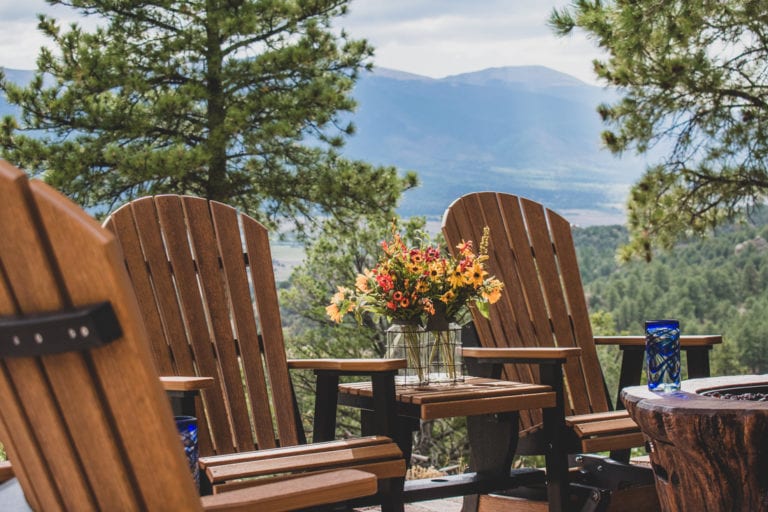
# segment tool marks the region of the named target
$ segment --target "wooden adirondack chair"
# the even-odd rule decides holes
[[[39,181],[29,181],[21,171],[0,160],[0,402],[0,435],[13,464],[14,472],[32,508],[48,512],[104,510],[137,511],[187,510],[286,510],[339,501],[376,492],[376,476],[353,470],[337,471],[200,498],[194,486],[166,396],[156,375],[143,321],[116,238],[68,200]]]
[[[201,425],[207,427],[200,435],[201,461],[209,481],[217,490],[239,487],[243,478],[281,472],[319,470],[349,464],[350,449],[353,453],[352,463],[379,476],[384,497],[389,495],[387,507],[403,507],[396,497],[403,484],[405,465],[400,451],[387,438],[373,437],[301,446],[305,441],[289,375],[289,367],[315,370],[318,377],[317,419],[331,431],[334,418],[323,418],[326,402],[335,404],[339,374],[372,375],[377,393],[377,422],[384,433],[394,432],[394,374],[406,362],[397,360],[287,360],[267,231],[262,224],[226,205],[189,196],[163,195],[137,199],[119,208],[104,223],[118,237],[150,336],[155,363],[161,376],[213,377],[214,385],[202,390],[202,406],[198,412]],[[290,462],[273,464],[276,453],[294,455]],[[317,439],[333,439],[332,432],[315,433]],[[177,378],[172,385],[182,390]],[[256,449],[264,454],[247,453]]]
[[[570,430],[565,442],[570,453],[592,453],[613,450],[616,457],[628,462],[629,448],[643,445],[643,436],[624,410],[612,411],[596,350],[596,343],[622,343],[625,357],[620,385],[625,386],[640,381],[644,336],[594,338],[592,332],[569,222],[563,217],[535,202],[509,194],[484,192],[464,195],[447,208],[443,221],[443,233],[451,250],[464,239],[479,243],[486,225],[490,230],[489,270],[506,284],[501,301],[492,307],[489,321],[473,311],[473,318],[479,343],[485,349],[473,352],[474,356],[491,359],[490,349],[510,347],[581,347],[581,358],[569,360],[564,369],[566,384],[566,422]],[[652,484],[650,470],[644,475],[624,464],[582,456],[583,481],[589,481],[590,469],[615,468],[614,472],[598,471],[609,476],[607,485],[613,489],[633,483]],[[683,336],[683,347],[688,349],[689,375],[699,377],[709,374],[707,350],[721,341],[720,336]],[[517,454],[540,454],[544,441],[540,413],[521,414],[521,436]],[[525,382],[538,382],[537,368],[530,365],[506,364],[503,371],[507,379]],[[514,363],[502,350],[496,352],[497,362]],[[691,362],[698,363],[691,372]],[[495,370],[501,374],[501,364]]]

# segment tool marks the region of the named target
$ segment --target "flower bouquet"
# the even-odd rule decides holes
[[[429,383],[430,379],[429,368],[439,361],[447,373],[448,380],[455,382],[461,366],[455,346],[455,333],[459,328],[454,324],[453,334],[448,322],[455,321],[468,305],[474,305],[480,313],[487,317],[490,305],[499,300],[504,284],[489,274],[485,266],[490,231],[485,227],[478,252],[474,253],[472,240],[457,245],[457,257],[443,255],[438,247],[423,243],[418,247],[408,247],[393,224],[392,240],[381,242],[382,253],[375,267],[358,275],[353,288],[340,286],[325,310],[332,320],[339,323],[345,314],[353,314],[360,323],[364,313],[372,314],[376,320],[383,315],[392,325],[388,331],[388,357],[406,357],[409,369],[415,370],[414,379],[419,384]]]

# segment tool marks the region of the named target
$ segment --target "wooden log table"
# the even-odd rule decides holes
[[[648,443],[660,503],[663,510],[671,512],[705,512],[768,511],[768,402],[740,399],[718,398],[706,395],[714,391],[734,395],[768,393],[768,375],[705,378],[684,381],[680,392],[665,394],[649,392],[646,386],[627,387],[622,391],[621,397],[630,415],[639,425]]]
[[[420,481],[407,481],[405,487],[405,502],[412,502],[459,495],[466,495],[464,510],[474,510],[477,506],[477,495],[522,485],[530,485],[543,482],[545,477],[541,471],[532,469],[510,470],[517,444],[519,423],[518,411],[541,408],[549,410],[550,426],[553,432],[564,427],[563,409],[552,387],[546,385],[528,384],[486,378],[468,377],[464,382],[452,385],[434,385],[422,387],[396,386],[397,433],[393,434],[408,461],[412,448],[412,432],[419,429],[419,421],[466,416],[470,449],[470,473]],[[371,421],[374,408],[371,382],[340,384],[338,398],[339,404],[360,408],[364,434],[382,433],[380,427]],[[562,452],[550,456],[549,464],[557,464],[567,469],[566,453]],[[550,510],[559,510],[563,504],[551,499]],[[554,486],[562,485],[555,481]]]

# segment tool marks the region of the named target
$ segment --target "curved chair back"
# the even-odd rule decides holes
[[[565,366],[566,394],[566,416],[608,411],[609,405],[602,373],[598,360],[571,232],[571,226],[563,217],[533,201],[506,193],[482,192],[468,194],[458,199],[447,209],[443,221],[443,232],[451,251],[463,240],[480,241],[485,225],[490,228],[489,271],[504,282],[505,288],[501,300],[492,307],[489,321],[474,310],[473,319],[482,345],[492,347],[581,347],[582,355]],[[528,365],[509,365],[505,368],[507,379],[538,382],[537,369]],[[536,414],[522,417],[524,429],[538,424],[539,418]]]
[[[221,454],[296,444],[303,440],[297,417],[288,370],[267,230],[260,223],[224,204],[190,196],[160,195],[135,200],[121,207],[108,218],[105,224],[119,239],[150,335],[155,363],[161,375],[214,377],[214,386],[202,391],[204,417],[201,422],[200,443],[201,455]]]

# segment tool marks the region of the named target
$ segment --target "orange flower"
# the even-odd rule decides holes
[[[478,254],[473,251],[473,241],[463,241],[458,245],[455,257],[445,256],[438,246],[422,244],[416,247],[408,247],[393,222],[390,239],[381,243],[382,254],[374,267],[356,276],[354,288],[350,290],[340,287],[325,310],[334,322],[340,322],[345,313],[354,312],[358,321],[362,323],[362,313],[381,314],[391,320],[426,320],[425,316],[435,315],[435,306],[440,300],[445,306],[445,312],[451,318],[456,318],[467,304],[475,303],[480,314],[488,315],[488,305],[497,302],[501,296],[503,284],[488,273],[485,266],[488,259],[489,229],[484,229]]]
[[[329,304],[325,309],[327,314],[333,322],[338,323],[342,322],[343,315],[336,304]]]
[[[356,289],[366,294],[369,290],[369,284],[368,286],[370,275],[358,274],[355,284]]]

